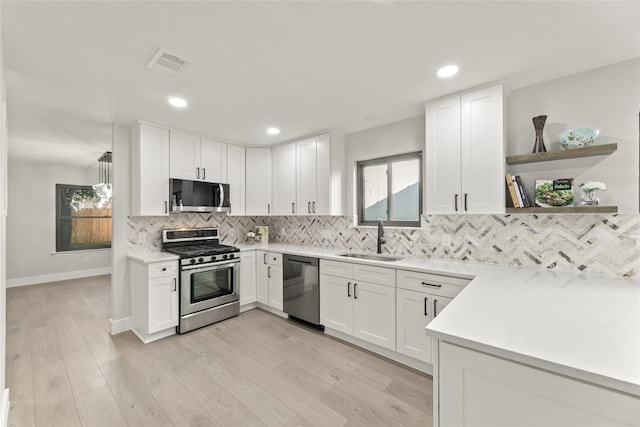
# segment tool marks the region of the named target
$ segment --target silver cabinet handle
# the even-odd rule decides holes
[[[348,282],[348,291],[347,296],[350,297],[351,297],[350,290],[351,282]]]
[[[269,215],[270,213],[270,209],[271,205],[272,204],[268,203],[268,211],[267,209],[268,213]]]
[[[467,205],[468,193],[464,193],[464,210],[467,211],[468,211]]]
[[[428,301],[428,297],[425,297],[424,300],[424,315],[427,316],[428,316],[427,307]]]
[[[200,168],[198,167],[195,169],[197,170],[197,174],[196,178],[199,179],[200,179]]]
[[[173,281],[173,291],[174,293],[177,289],[177,280],[174,276]]]
[[[316,211],[316,202],[314,202],[316,201],[312,202],[312,211],[315,215]]]
[[[269,266],[268,269],[268,278],[271,278],[271,266]]]
[[[202,168],[203,174],[203,175],[202,179],[206,179],[206,168]]]
[[[264,263],[266,266],[267,262],[267,253],[264,253]]]
[[[424,286],[428,286],[437,288],[441,288],[443,286],[440,284],[428,283],[423,281],[423,282],[420,283]]]
[[[168,213],[168,202],[166,201],[164,201],[165,213]]]
[[[292,213],[295,214],[295,202],[293,202],[292,205]]]
[[[354,283],[354,287],[353,292],[354,299],[357,299],[357,283]]]
[[[454,201],[454,209],[456,213],[458,210],[458,194],[455,194]]]
[[[163,273],[165,271],[167,271],[167,267],[163,267],[162,269]]]
[[[433,317],[434,319],[437,315],[437,299],[434,299],[433,302]]]
[[[311,213],[311,202],[308,202],[308,213]]]

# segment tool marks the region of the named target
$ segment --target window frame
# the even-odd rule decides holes
[[[417,151],[408,153],[389,156],[366,160],[356,162],[356,184],[357,204],[358,226],[373,226],[377,225],[377,220],[364,220],[364,193],[363,168],[368,166],[386,164],[387,168],[387,206],[386,219],[382,218],[385,225],[403,227],[421,227],[421,219],[423,211],[423,151]],[[389,219],[389,214],[392,210],[392,170],[391,166],[393,162],[415,159],[419,160],[419,168],[418,197],[419,213],[417,221],[394,221]]]
[[[61,196],[61,192],[68,188],[75,189],[89,190],[93,191],[92,185],[64,184],[55,184],[56,211],[55,216],[55,253],[61,254],[65,253],[100,250],[108,250],[112,248],[112,236],[108,244],[93,244],[81,247],[74,247],[70,246],[66,248],[61,245],[61,238],[59,237],[60,229],[60,224],[62,220],[82,219],[110,219],[112,222],[112,216],[70,216],[62,215]]]

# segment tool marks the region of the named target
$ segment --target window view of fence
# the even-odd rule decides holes
[[[98,198],[91,186],[56,184],[56,252],[73,251],[91,249],[111,248],[111,204],[98,203]]]

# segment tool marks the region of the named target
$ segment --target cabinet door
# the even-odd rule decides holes
[[[246,182],[245,209],[246,215],[269,215],[271,210],[270,208],[271,200],[271,148],[246,148],[245,156],[246,172]],[[233,189],[229,190],[233,193]]]
[[[177,276],[165,276],[163,277],[153,278],[148,281],[149,290],[148,299],[148,332],[152,333],[173,327],[178,326],[178,305]]]
[[[638,426],[640,422],[640,412],[638,408],[638,399],[631,396],[507,360],[440,341],[439,350],[439,416],[440,426],[606,426]]]
[[[200,137],[189,133],[179,131],[171,130],[170,137],[170,177],[175,178],[192,180],[201,179],[201,173],[199,169],[200,157]]]
[[[461,170],[462,174],[461,207],[463,213],[505,213],[505,187],[504,183],[505,165],[503,110],[503,95],[502,86],[495,86],[461,96]]]
[[[297,142],[297,202],[298,206],[297,213],[300,215],[312,215],[316,206],[316,175],[317,171],[316,160],[316,142],[315,137]]]
[[[269,306],[279,310],[283,310],[283,270],[282,266],[278,265],[269,265],[268,270],[268,282]]]
[[[240,275],[239,279],[240,283],[240,306],[255,302],[256,302],[256,255],[255,251],[240,252]]]
[[[271,214],[276,215],[293,215],[300,210],[296,204],[296,143],[285,144],[272,148],[273,163],[272,174],[273,172],[272,187],[272,205]]]
[[[331,182],[331,138],[329,133],[315,137],[316,143],[316,170],[315,205],[312,206],[313,213],[317,215],[327,215],[336,214],[336,212],[332,212],[331,199],[333,195],[332,191],[337,192],[341,192],[342,188],[337,187],[332,189]]]
[[[134,142],[132,146],[132,216],[168,216],[169,176],[169,130],[143,124],[139,124],[134,130]]]
[[[429,363],[432,361],[431,349],[432,345],[432,339],[425,332],[425,328],[432,316],[432,295],[398,288],[396,290],[396,314],[397,352],[417,359]]]
[[[227,144],[222,142],[201,138],[200,143],[200,179],[204,181],[215,183],[227,183]]]
[[[460,212],[462,202],[461,197],[460,132],[460,96],[454,96],[430,103],[426,107],[425,123],[426,127],[426,161],[425,186],[426,214],[432,214],[438,213],[447,214]]]
[[[324,326],[349,335],[353,335],[353,282],[349,279],[321,274],[320,277],[320,312],[321,322]]]
[[[263,251],[257,251],[256,256],[256,296],[257,302],[267,305],[269,304],[268,273],[268,253]]]
[[[240,216],[245,214],[245,148],[228,144],[227,149],[227,181],[230,186],[230,199],[231,209],[228,215],[233,215]]]
[[[353,318],[354,336],[385,348],[395,351],[396,347],[395,308],[395,287],[381,285],[365,282],[357,282],[353,287]]]

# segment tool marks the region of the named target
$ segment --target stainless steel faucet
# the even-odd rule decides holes
[[[384,241],[384,236],[383,221],[380,217],[377,221],[378,228],[377,229],[377,253],[380,254],[382,253],[382,244],[386,243],[385,239]]]

